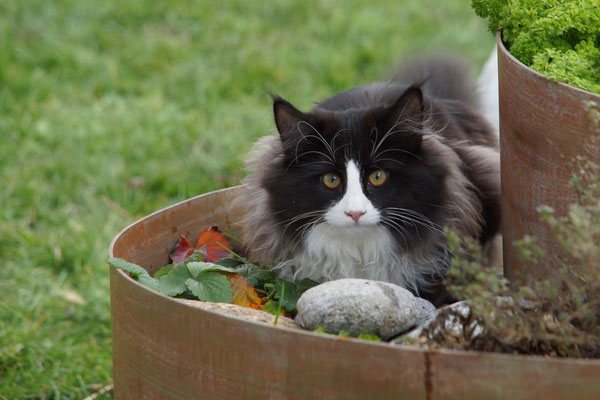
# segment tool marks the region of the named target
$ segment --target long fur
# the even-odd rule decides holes
[[[424,240],[405,246],[384,224],[349,230],[325,224],[315,216],[289,241],[289,223],[271,209],[272,195],[267,188],[273,172],[281,169],[289,144],[283,131],[296,129],[279,121],[280,134],[265,136],[258,141],[246,161],[248,174],[243,183],[244,190],[238,200],[248,212],[241,222],[246,252],[249,258],[276,267],[282,276],[323,280],[356,277],[392,282],[419,293],[438,283],[448,266],[449,256],[442,227],[429,229]],[[499,228],[499,161],[496,138],[491,127],[475,110],[476,94],[469,94],[470,86],[466,84],[456,64],[445,64],[426,69],[420,60],[418,65],[406,67],[405,71],[425,71],[434,75],[427,91],[445,99],[433,99],[426,111],[421,130],[423,153],[446,171],[441,187],[446,195],[438,214],[443,226],[451,228],[462,234],[480,238],[485,246],[492,247]],[[313,113],[351,110],[357,103],[372,104],[377,96],[391,96],[388,83],[353,89],[335,96],[314,108]],[[439,72],[453,70],[456,77],[454,85],[443,84]],[[322,144],[331,150],[336,148],[337,133],[332,142]],[[406,72],[403,79],[415,79],[411,72]],[[294,198],[289,198],[289,207],[293,208]],[[318,130],[312,126],[317,140]]]

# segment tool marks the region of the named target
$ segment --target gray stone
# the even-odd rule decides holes
[[[423,298],[415,297],[415,301],[416,300],[419,307],[420,316],[418,322],[420,324],[426,321],[431,318],[435,314],[436,308],[433,304]]]
[[[307,329],[313,330],[322,327],[329,333],[338,333],[342,330],[346,331],[352,336],[356,336],[362,333],[375,334],[385,340],[407,330],[415,325],[426,315],[435,309],[429,302],[417,300],[409,291],[397,285],[376,281],[360,279],[343,279],[324,283],[310,289],[303,294],[297,303],[298,315],[297,322]]]

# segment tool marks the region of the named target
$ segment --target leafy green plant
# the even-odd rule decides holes
[[[373,341],[379,342],[383,340],[378,336],[373,334],[362,333],[357,336],[358,339]]]
[[[374,334],[362,333],[355,338],[359,339],[371,341],[377,341],[379,342],[383,340],[378,336]],[[327,330],[322,326],[312,331],[315,333],[330,335],[334,335],[334,334],[327,332]],[[348,331],[344,330],[341,330],[337,335],[338,337],[343,338],[347,338],[351,337],[351,336]]]
[[[191,261],[176,265],[168,265],[161,268],[152,278],[143,267],[118,258],[110,258],[109,263],[113,266],[123,270],[140,283],[148,287],[168,296],[177,296],[197,299],[202,301],[221,302],[232,302],[233,292],[227,277],[219,272],[236,273],[234,269],[221,266],[212,263]]]
[[[534,264],[544,265],[550,261],[558,261],[560,267],[551,271],[545,279],[530,282],[528,286],[515,287],[502,277],[499,268],[484,268],[485,262],[478,243],[460,238],[449,232],[449,243],[454,255],[447,279],[450,292],[458,298],[468,299],[468,312],[446,309],[435,322],[424,330],[423,336],[429,346],[575,357],[600,357],[600,164],[582,155],[572,162],[573,175],[571,182],[577,194],[577,201],[569,206],[564,216],[558,216],[551,207],[539,206],[540,217],[548,224],[560,248],[555,254],[547,254],[537,246],[535,238],[527,236],[515,243],[524,261]],[[444,327],[444,321],[450,318],[460,321],[461,331],[450,334]],[[600,136],[592,136],[589,146],[592,151],[600,146]],[[600,121],[600,113],[592,110],[591,121]]]
[[[109,264],[126,272],[141,284],[168,296],[195,299],[203,301],[232,303],[257,309],[263,310],[277,316],[283,313],[291,317],[295,316],[297,312],[296,305],[299,298],[304,292],[319,283],[308,279],[291,282],[276,277],[273,271],[235,259],[223,259],[213,262],[202,262],[200,253],[195,253],[182,263],[164,265],[152,276],[142,267],[119,258],[112,258],[108,260]],[[234,284],[231,278],[231,274],[239,275],[246,280],[245,286],[239,287],[234,292]],[[244,302],[242,297],[246,294],[248,286],[252,288],[252,295],[256,302]],[[260,298],[266,299],[265,305],[261,304]],[[254,297],[255,291],[258,297]]]
[[[529,0],[472,0],[472,6],[478,16],[488,19],[488,29],[493,32],[502,31],[503,41],[511,53],[522,62],[553,80],[563,82],[596,93],[600,93],[600,11],[600,0],[561,0],[551,1]]]
[[[239,184],[243,156],[271,124],[270,101],[264,86],[299,99],[307,108],[311,101],[359,83],[380,79],[400,55],[437,47],[469,55],[478,65],[484,62],[492,42],[478,18],[460,1],[438,2],[433,19],[431,6],[423,6],[423,1],[354,1],[351,7],[340,7],[340,3],[316,1],[263,3],[244,0],[230,0],[217,9],[200,2],[133,0],[105,1],[83,0],[1,0],[0,5],[0,215],[0,295],[0,399],[82,399],[97,394],[100,388],[112,382],[112,346],[109,280],[105,270],[107,245],[119,230],[151,212],[204,192]],[[64,292],[76,293],[86,300],[83,305],[65,299]],[[409,19],[413,22],[399,25],[398,19]],[[291,26],[297,34],[288,35]]]

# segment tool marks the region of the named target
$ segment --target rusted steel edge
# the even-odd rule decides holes
[[[511,54],[506,48],[504,44],[502,39],[501,32],[496,33],[496,38],[498,49],[504,54],[507,59],[513,63],[518,65],[522,68],[526,69],[528,73],[551,84],[555,84],[565,89],[572,90],[579,92],[584,95],[590,95],[596,97],[600,103],[600,95],[568,84],[563,82],[557,81],[553,81],[549,79],[544,75],[528,66],[523,63]]]
[[[109,246],[109,257],[114,257],[114,249],[115,243],[119,240],[122,235],[133,227],[147,220],[151,220],[155,216],[166,212],[170,210],[175,209],[187,203],[192,202],[197,199],[209,195],[217,195],[220,193],[229,192],[233,192],[237,190],[241,187],[240,185],[221,189],[207,193],[201,194],[179,202],[167,207],[158,210],[146,216],[131,223],[124,228],[114,237]]]
[[[548,357],[532,355],[520,355],[491,352],[477,351],[470,351],[446,349],[425,349],[414,346],[394,344],[383,342],[368,341],[354,338],[345,338],[342,340],[349,340],[357,345],[376,346],[406,351],[422,352],[425,356],[425,363],[430,362],[429,356],[438,355],[446,355],[469,356],[478,357],[483,356],[501,359],[529,360],[548,361]],[[211,314],[220,318],[241,321],[252,325],[258,328],[279,329],[284,329],[289,331],[296,335],[306,335],[332,341],[340,340],[336,335],[326,335],[315,333],[309,330],[299,330],[251,321],[238,317],[230,315],[226,315],[210,310],[199,309],[188,304],[180,302],[173,298],[165,295],[139,283],[121,270],[117,270],[119,278],[127,280],[129,284],[135,285],[140,289],[154,295],[162,297],[171,302],[175,303],[179,306],[193,309],[198,313],[206,313]],[[132,223],[118,233],[111,242],[109,249],[109,257],[114,257],[113,251],[114,245],[122,235],[134,226],[159,214],[175,208],[204,196],[219,193],[238,190],[239,186],[229,187],[212,192],[196,196],[159,210],[143,218]],[[595,364],[600,365],[600,360],[592,359],[556,358],[552,361],[587,364]]]

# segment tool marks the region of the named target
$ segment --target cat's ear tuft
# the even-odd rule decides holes
[[[418,127],[422,121],[423,117],[424,104],[423,99],[423,94],[420,86],[415,85],[408,87],[390,108],[388,109],[385,117],[385,121],[390,130],[397,125],[405,123],[411,126],[414,122]]]
[[[424,107],[423,94],[420,86],[414,85],[405,90],[392,106],[387,109],[380,123],[385,132],[398,132],[393,136],[402,142],[402,146],[409,148],[416,149],[420,144],[422,140],[422,135],[424,112]]]
[[[302,121],[306,120],[305,114],[295,108],[292,104],[280,97],[275,95],[271,95],[273,99],[273,110],[276,127],[282,138],[298,130],[298,124]]]

